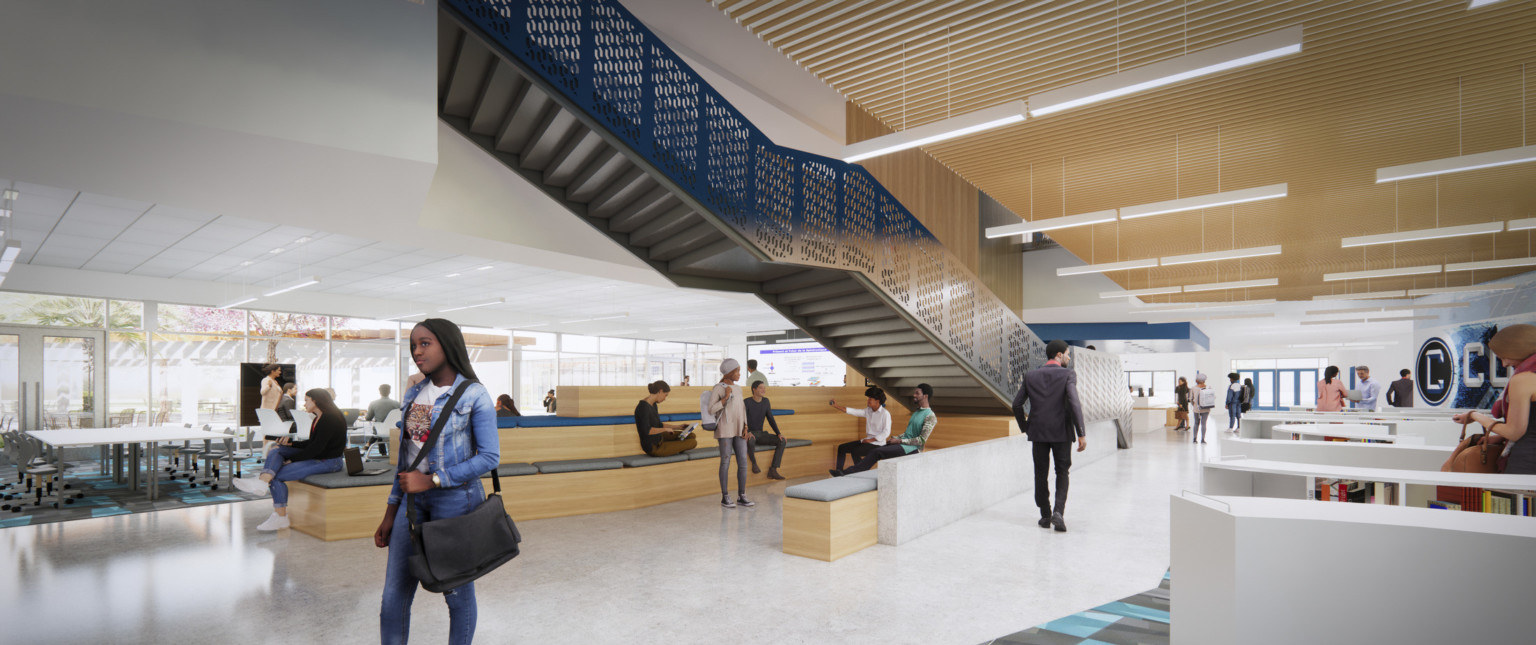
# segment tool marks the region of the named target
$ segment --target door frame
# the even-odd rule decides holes
[[[0,325],[0,335],[13,335],[18,337],[18,361],[19,391],[18,421],[22,430],[46,429],[43,415],[48,403],[44,393],[44,339],[50,337],[90,339],[96,343],[93,360],[91,427],[102,427],[107,417],[107,333],[101,329],[12,325]]]

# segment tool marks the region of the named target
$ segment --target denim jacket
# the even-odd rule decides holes
[[[460,398],[443,429],[443,433],[423,461],[425,467],[422,471],[436,473],[443,489],[473,482],[495,469],[500,462],[499,436],[494,405],[487,389],[479,383],[470,385]],[[402,403],[402,421],[398,422],[401,444],[410,439],[403,425],[410,407],[428,380],[424,379],[408,389]],[[435,425],[453,391],[467,379],[460,374],[450,389],[442,393],[435,402],[430,421]],[[393,483],[388,499],[388,504],[399,504],[404,496],[397,478]],[[409,467],[409,463],[398,463],[397,470]],[[403,454],[401,447],[397,446],[397,455]]]

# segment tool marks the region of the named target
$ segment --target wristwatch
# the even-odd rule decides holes
[[[434,487],[441,487],[441,483],[439,477],[437,473],[433,473],[431,477],[432,482]]]

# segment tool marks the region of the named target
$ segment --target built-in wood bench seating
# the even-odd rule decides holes
[[[842,477],[821,480],[787,487],[783,504],[782,537],[782,552],[830,562],[878,543],[878,477],[876,471],[867,471]]]
[[[577,419],[550,417],[504,417],[524,421],[561,419],[558,425],[501,428],[501,442],[503,499],[510,515],[518,521],[638,508],[716,493],[718,489],[718,449],[710,432],[698,433],[700,447],[678,455],[657,458],[641,454],[638,437],[632,420],[617,425],[612,418],[598,418],[602,425],[576,425]],[[394,474],[352,478],[344,473],[329,473],[290,483],[290,515],[294,529],[328,541],[371,536],[382,516]],[[833,446],[816,446],[812,440],[791,439],[781,473],[790,479],[825,472]],[[822,425],[834,420],[850,433],[855,424],[832,415],[814,415]],[[798,429],[826,434],[810,425],[782,425],[787,435]],[[664,421],[671,423],[697,419],[698,415],[664,415]],[[749,475],[749,486],[769,484],[765,474]],[[815,446],[819,453],[790,457]],[[556,457],[528,462],[530,455]],[[775,411],[776,416],[789,417],[794,411]],[[482,479],[488,493],[492,487],[489,478]],[[773,446],[757,446],[758,452],[773,450]]]

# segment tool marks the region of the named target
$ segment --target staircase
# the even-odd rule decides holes
[[[1043,343],[910,213],[861,167],[773,144],[618,3],[608,0],[444,0],[439,4],[439,83],[440,119],[679,286],[754,293],[862,374],[906,404],[917,383],[935,387],[934,409],[951,413],[1004,414],[1024,372],[1043,361]],[[1084,401],[1088,420],[1125,417],[1130,413],[1117,358],[1113,357],[1116,400]]]

